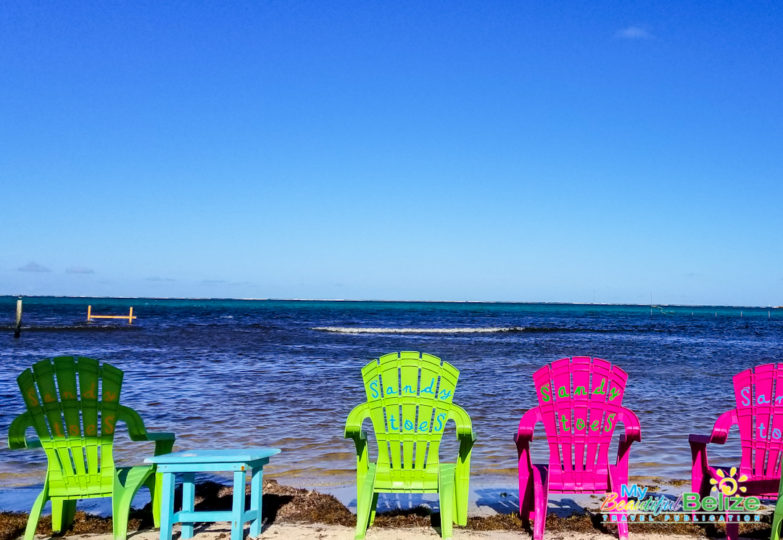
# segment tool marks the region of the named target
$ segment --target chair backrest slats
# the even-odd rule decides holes
[[[608,468],[608,451],[621,409],[627,376],[622,369],[598,358],[582,357],[560,359],[538,370],[533,376],[550,450],[550,483],[554,489],[596,490],[605,487]]]
[[[755,367],[736,374],[733,379],[742,452],[740,472],[753,478],[772,477],[778,478],[781,473],[781,451],[783,447],[783,364],[771,363]]]
[[[23,372],[17,379],[34,427],[48,458],[50,482],[55,487],[77,490],[94,489],[111,489],[114,472],[112,449],[123,375],[122,371],[108,364],[101,365],[95,360],[82,357],[58,357],[53,359],[42,360]]]
[[[448,418],[459,373],[453,366],[432,355],[409,351],[387,354],[367,364],[362,371],[370,414],[378,446],[378,466],[387,468],[401,481],[414,481],[423,470],[437,470],[439,444]]]

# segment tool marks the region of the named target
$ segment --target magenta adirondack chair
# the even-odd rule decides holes
[[[534,524],[533,539],[543,540],[549,494],[602,494],[608,491],[621,492],[621,485],[627,483],[629,453],[632,442],[641,440],[640,424],[635,414],[621,405],[628,375],[621,369],[602,359],[586,357],[562,358],[540,369],[533,374],[539,406],[526,412],[520,422],[516,440],[519,459],[519,500],[522,519],[527,522],[533,517]],[[537,422],[543,422],[550,450],[549,464],[531,464],[529,445]],[[612,436],[618,423],[623,423],[626,432],[620,436],[616,465],[609,464],[608,454]],[[627,538],[628,526],[622,515],[618,515],[618,532],[621,539]]]
[[[691,434],[689,438],[692,455],[692,490],[704,497],[724,478],[733,474],[735,481],[741,482],[742,491],[735,495],[755,496],[777,500],[781,473],[781,451],[783,447],[783,364],[763,364],[741,372],[733,377],[736,407],[720,415],[716,421],[711,436]],[[725,444],[730,428],[738,424],[741,444],[741,460],[738,471],[731,471],[731,467],[713,467],[708,464],[707,443]],[[727,523],[727,539],[734,540],[738,538],[738,523]]]

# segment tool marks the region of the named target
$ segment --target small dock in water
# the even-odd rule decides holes
[[[87,312],[87,321],[89,322],[96,319],[123,319],[128,321],[128,324],[132,324],[133,320],[137,318],[137,317],[133,315],[133,308],[134,307],[130,306],[128,315],[97,315],[92,313],[91,305],[88,305]]]

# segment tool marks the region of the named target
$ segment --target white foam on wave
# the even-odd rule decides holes
[[[312,330],[336,333],[351,334],[461,334],[484,333],[491,333],[514,332],[523,331],[524,327],[477,327],[467,328],[463,327],[445,328],[394,328],[372,327],[368,328],[346,327],[316,327]]]

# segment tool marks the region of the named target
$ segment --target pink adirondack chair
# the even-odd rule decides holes
[[[586,357],[562,358],[539,369],[533,377],[540,406],[526,412],[520,422],[516,439],[519,461],[519,490],[520,512],[524,522],[534,521],[533,540],[543,540],[549,494],[602,494],[608,491],[621,492],[621,485],[627,483],[629,453],[632,442],[641,440],[640,424],[635,414],[621,405],[628,375],[621,369],[602,359]],[[533,437],[534,427],[539,422],[543,422],[550,450],[549,464],[531,464],[529,444]],[[616,465],[609,464],[608,454],[612,436],[618,423],[622,423],[626,431],[620,437]],[[620,539],[626,539],[628,534],[628,523],[619,514],[617,525]]]
[[[711,436],[691,434],[689,439],[692,455],[692,491],[698,493],[703,497],[708,495],[713,487],[728,475],[729,467],[713,467],[708,464],[707,443],[725,444],[732,426],[738,425],[741,444],[741,460],[738,472],[734,473],[735,480],[739,480],[744,490],[735,494],[777,499],[781,472],[781,451],[783,447],[783,364],[765,364],[740,372],[733,377],[736,407],[720,415],[716,421]],[[739,532],[738,523],[727,523],[727,539],[737,540]]]

